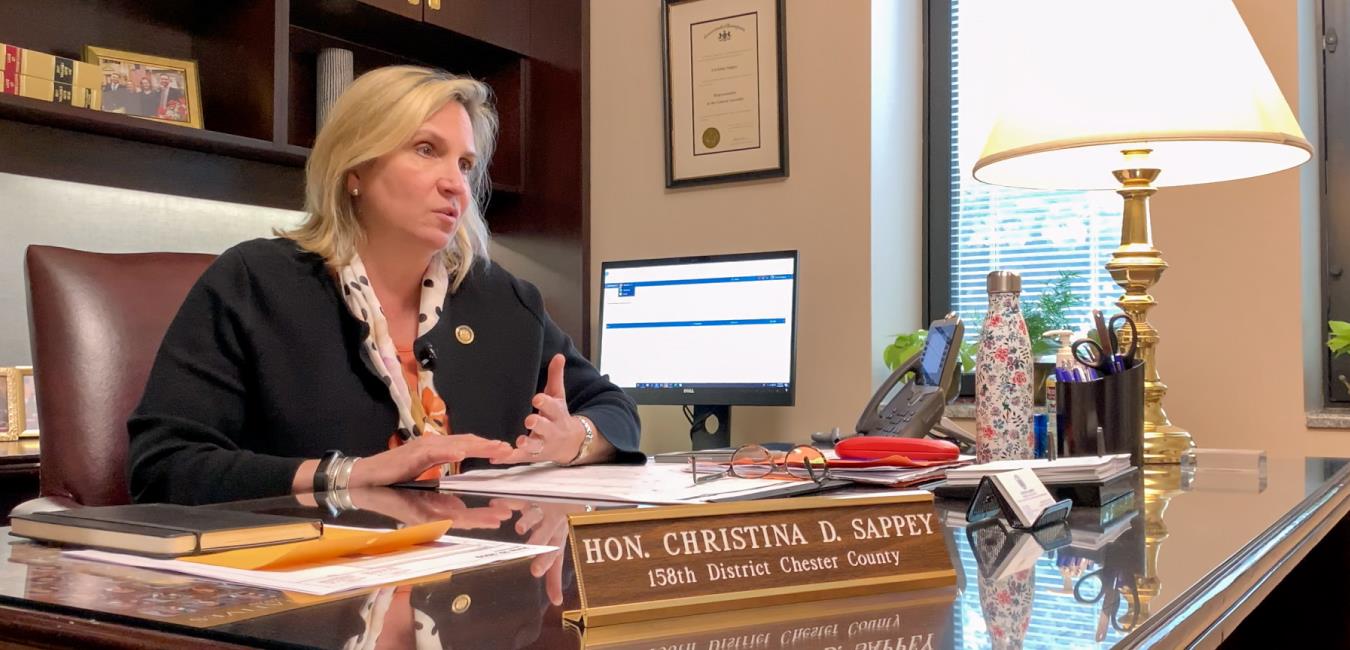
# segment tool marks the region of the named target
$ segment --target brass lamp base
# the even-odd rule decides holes
[[[1169,421],[1161,403],[1168,389],[1158,374],[1156,356],[1160,335],[1147,319],[1147,312],[1156,305],[1156,300],[1147,292],[1159,279],[1168,266],[1152,242],[1148,200],[1156,191],[1152,184],[1161,171],[1146,166],[1149,149],[1123,151],[1129,168],[1115,171],[1114,175],[1123,185],[1117,192],[1124,198],[1124,204],[1120,245],[1106,266],[1115,281],[1125,291],[1116,304],[1135,322],[1139,340],[1132,342],[1129,329],[1121,330],[1120,343],[1123,349],[1136,344],[1135,354],[1145,365],[1144,394],[1144,462],[1153,464],[1177,464],[1182,454],[1195,446],[1189,433]]]
[[[1180,458],[1186,451],[1195,447],[1194,443],[1189,432],[1170,424],[1160,429],[1150,429],[1146,422],[1144,436],[1144,461],[1148,464],[1175,464],[1180,462]]]

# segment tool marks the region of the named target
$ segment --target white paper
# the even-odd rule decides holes
[[[1130,458],[1127,453],[1107,456],[1068,457],[1050,461],[1046,459],[1006,460],[955,468],[948,471],[948,484],[954,486],[976,485],[981,477],[1020,469],[1032,469],[1042,482],[1061,483],[1080,481],[1098,481],[1116,474],[1130,466]]]
[[[1055,504],[1054,500],[1032,470],[1028,469],[1021,469],[995,474],[990,477],[1014,511],[1022,527],[1031,527],[1048,506]]]
[[[696,156],[710,153],[754,149],[760,147],[759,46],[758,42],[759,28],[757,12],[690,24],[693,109],[692,153]]]
[[[774,492],[793,484],[779,479],[747,479],[730,476],[698,485],[693,485],[693,477],[684,464],[648,462],[644,465],[590,465],[574,467],[562,467],[544,464],[500,469],[477,470],[440,479],[440,488],[464,492],[549,497],[562,497],[604,501],[651,504],[672,504],[705,503],[716,498]]]
[[[324,595],[418,578],[449,571],[473,568],[554,551],[557,547],[500,542],[446,535],[430,544],[415,546],[405,551],[374,556],[354,556],[318,566],[285,570],[248,570],[94,550],[67,551],[64,555],[81,559],[181,573],[252,586],[317,595]]]

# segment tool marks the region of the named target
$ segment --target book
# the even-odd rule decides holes
[[[169,557],[319,538],[323,532],[321,520],[167,504],[141,504],[137,505],[92,507],[12,516],[12,534],[41,541],[78,545]]]
[[[14,70],[16,75],[18,74],[19,60],[21,49],[16,46],[0,43],[0,71],[7,71]]]
[[[1117,519],[1104,526],[1099,531],[1086,527],[1070,527],[1071,539],[1070,546],[1080,549],[1093,550],[1100,550],[1123,535],[1129,529],[1136,512],[1131,510],[1127,516]]]
[[[1099,480],[1067,481],[1060,476],[1041,480],[1056,500],[1070,499],[1077,506],[1100,507],[1135,491],[1140,485],[1138,468],[1128,466],[1119,472]],[[950,479],[929,487],[936,496],[948,499],[971,499],[975,494],[978,484],[965,482],[953,486]]]
[[[22,75],[89,88],[102,86],[102,76],[98,66],[86,62],[7,44],[0,43],[0,71],[11,72],[15,75]]]
[[[10,71],[4,71],[0,76],[0,93],[12,94],[40,100],[66,104],[79,108],[97,108],[102,89],[76,86],[66,83],[22,75],[10,74]]]

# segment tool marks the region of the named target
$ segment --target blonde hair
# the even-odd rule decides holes
[[[347,175],[362,164],[394,151],[408,141],[422,124],[451,101],[461,103],[470,119],[479,160],[468,176],[472,198],[463,210],[443,254],[448,271],[453,280],[451,291],[457,289],[477,259],[488,260],[488,230],[482,215],[490,190],[487,168],[495,145],[497,119],[489,86],[480,81],[418,66],[394,66],[375,69],[356,79],[329,111],[327,120],[318,134],[306,167],[305,202],[306,220],[292,231],[275,231],[276,235],[294,240],[299,246],[324,258],[331,268],[349,264],[365,234],[357,219],[354,200],[346,190]]]

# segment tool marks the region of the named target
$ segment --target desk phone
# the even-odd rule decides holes
[[[873,396],[863,411],[855,428],[859,435],[876,435],[918,438],[927,435],[942,419],[964,331],[964,327],[958,315],[950,314],[945,318],[930,323],[924,349],[899,365]],[[901,382],[912,373],[912,380]]]

